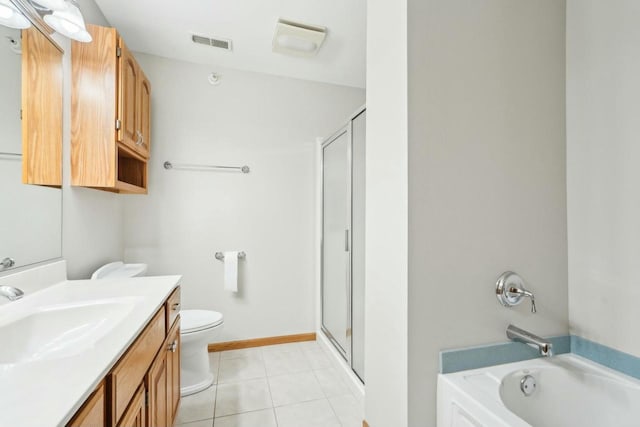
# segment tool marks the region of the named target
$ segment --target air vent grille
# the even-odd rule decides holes
[[[192,41],[195,43],[207,45],[213,47],[220,48],[226,50],[232,50],[232,45],[231,40],[226,39],[212,38],[207,37],[198,35],[192,35]]]

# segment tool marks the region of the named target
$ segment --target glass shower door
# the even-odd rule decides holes
[[[350,145],[350,133],[347,125],[323,145],[323,162],[322,175],[323,193],[322,248],[322,324],[323,330],[341,352],[345,359],[350,360],[350,295],[350,243],[351,203],[350,184],[351,176]]]

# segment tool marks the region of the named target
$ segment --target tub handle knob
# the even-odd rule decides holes
[[[533,293],[527,290],[524,286],[524,282],[520,276],[514,272],[508,271],[499,276],[496,285],[496,297],[503,306],[510,307],[520,304],[525,297],[531,298],[531,312],[536,313],[537,311],[535,303],[535,298]]]

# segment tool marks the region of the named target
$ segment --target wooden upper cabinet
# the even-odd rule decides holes
[[[32,27],[22,31],[22,178],[22,183],[60,187],[62,183],[62,117],[63,89],[62,51],[36,28]]]
[[[138,118],[137,119],[139,133],[136,137],[136,143],[139,148],[139,151],[148,158],[150,154],[151,134],[151,84],[144,72],[140,69],[139,77],[137,105]]]
[[[119,41],[120,50],[119,65],[118,97],[119,95],[118,110],[118,117],[120,121],[118,133],[118,141],[126,145],[135,150],[136,137],[139,130],[138,122],[137,105],[139,78],[139,67],[135,59],[121,38]]]
[[[112,28],[88,25],[87,29],[93,37],[93,43],[72,42],[72,84],[71,181],[73,186],[81,186],[117,192],[147,194],[147,161],[150,155],[149,146],[150,123],[149,108],[151,86],[139,65],[116,30]]]

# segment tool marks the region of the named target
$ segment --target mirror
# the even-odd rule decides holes
[[[0,25],[0,104],[0,270],[0,274],[8,270],[61,257],[62,253],[62,192],[60,188],[23,184],[22,149],[22,63],[23,55],[21,31]],[[51,101],[51,108],[61,119],[60,110],[61,99]],[[39,37],[54,45],[49,39],[32,27],[24,31],[33,32],[34,37]],[[31,122],[43,120],[40,115],[34,114],[30,117]],[[31,76],[45,74],[45,69],[39,70]],[[38,86],[39,81],[30,81],[30,85]],[[37,99],[38,103],[50,101],[43,99]],[[47,111],[48,107],[40,110]]]

